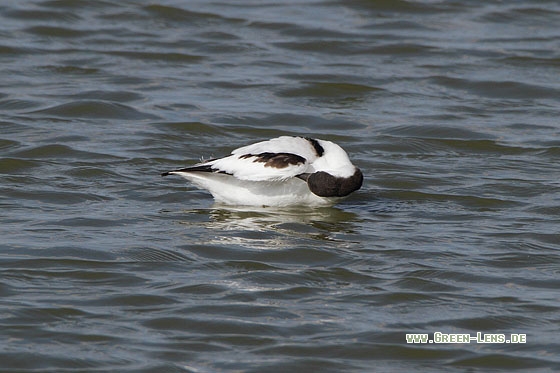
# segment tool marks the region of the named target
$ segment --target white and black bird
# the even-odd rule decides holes
[[[363,180],[363,173],[352,164],[346,152],[338,145],[329,141],[304,137],[284,136],[256,143],[233,150],[229,156],[205,161],[188,167],[162,173],[162,176],[179,175],[201,188],[208,190],[217,202],[232,205],[277,206],[310,205],[314,206],[332,205],[361,187]]]

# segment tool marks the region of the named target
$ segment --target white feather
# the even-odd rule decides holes
[[[264,182],[246,181],[235,178],[225,174],[211,173],[176,173],[187,179],[200,188],[208,190],[212,195],[216,202],[231,205],[273,206],[308,205],[315,206],[332,205],[341,198],[325,198],[317,196],[309,191],[306,183],[302,180],[294,178],[281,182]]]
[[[218,170],[233,175],[236,179],[251,181],[279,181],[291,178],[308,171],[309,166],[308,162],[295,165],[290,165],[284,168],[266,167],[263,162],[254,162],[255,158],[241,158],[237,155],[233,155],[207,163]]]

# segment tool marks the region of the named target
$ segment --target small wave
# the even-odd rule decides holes
[[[80,66],[70,65],[46,65],[38,68],[42,73],[48,72],[49,73],[53,73],[67,75],[74,75],[78,76],[83,75],[93,75],[99,73],[100,71],[99,69]],[[67,97],[69,97],[74,99],[80,95],[72,95]]]
[[[53,21],[72,22],[77,21],[81,19],[77,14],[71,12],[65,11],[55,11],[40,9],[11,9],[6,12],[6,16],[7,15],[16,19],[27,21],[34,21],[32,20],[43,21],[48,20]]]
[[[539,99],[543,98],[556,99],[560,96],[560,90],[558,89],[537,85],[512,81],[476,81],[465,79],[437,76],[430,79],[433,83],[449,88],[467,91],[479,96],[494,98],[519,99]]]
[[[18,173],[29,170],[30,168],[39,167],[39,162],[28,160],[13,158],[0,158],[0,174],[11,174]]]
[[[119,253],[120,258],[126,260],[130,260],[140,262],[164,262],[191,261],[191,259],[183,254],[174,251],[147,247],[142,248],[129,248],[124,250]]]
[[[560,364],[550,362],[545,358],[533,358],[525,356],[520,356],[516,354],[496,353],[478,353],[474,356],[456,359],[448,363],[451,366],[475,369],[477,370],[484,369],[492,370],[499,369],[509,370],[530,369],[542,368],[556,366],[556,369],[560,369]]]
[[[192,11],[178,7],[154,4],[143,7],[145,11],[155,16],[170,22],[178,22],[201,23],[207,24],[208,21],[218,21],[222,22],[227,21],[239,23],[245,21],[241,19],[228,17],[224,17],[215,13]]]
[[[334,40],[322,39],[324,40],[309,41],[277,42],[273,43],[278,47],[296,51],[311,52],[315,53],[339,55],[375,54],[388,55],[399,55],[412,54],[433,53],[434,47],[417,44],[405,44],[399,43],[389,44],[385,44],[377,46],[372,46],[370,42],[365,42],[357,41],[352,43],[342,40]]]
[[[28,32],[34,34],[38,36],[47,37],[77,38],[89,35],[90,33],[89,31],[64,27],[48,26],[33,26],[25,30]]]
[[[89,100],[80,100],[59,105],[31,112],[30,114],[38,114],[51,115],[66,118],[93,118],[116,119],[130,120],[149,119],[156,119],[157,116],[141,112],[129,106],[118,103]]]
[[[363,10],[375,12],[392,12],[418,14],[430,14],[447,13],[459,10],[467,6],[460,3],[454,3],[424,2],[401,0],[378,0],[376,1],[356,1],[350,2],[349,6],[357,7]]]
[[[90,201],[106,201],[111,199],[105,196],[97,194],[76,192],[62,191],[36,190],[22,190],[12,189],[4,193],[6,196],[15,200],[19,200],[23,201],[27,200],[32,201],[36,201],[58,205],[67,205],[78,204]]]
[[[104,52],[110,55],[123,57],[131,59],[146,60],[159,60],[167,62],[184,63],[197,63],[203,60],[205,58],[203,56],[199,55],[180,53],[170,52],[150,52],[128,51],[111,51],[107,52]]]
[[[304,83],[304,86],[299,88],[287,89],[280,91],[278,95],[284,97],[321,97],[343,99],[352,97],[357,98],[369,95],[370,93],[383,90],[383,89],[362,84],[346,83],[316,82]]]
[[[226,132],[221,128],[217,126],[211,124],[199,122],[166,122],[162,123],[158,123],[154,124],[159,128],[166,129],[166,133],[169,132],[175,133],[179,138],[182,136],[194,137],[203,135],[204,136],[210,136],[226,135]],[[169,137],[169,134],[164,135]]]
[[[13,98],[15,99],[4,99],[0,100],[0,109],[3,110],[17,110],[28,109],[39,106],[39,103],[35,101],[27,100],[17,99]]]
[[[50,144],[48,145],[44,145],[27,148],[13,153],[10,155],[13,157],[28,159],[44,159],[57,158],[97,160],[104,159],[117,159],[116,157],[100,153],[79,150],[67,145],[59,144]]]
[[[226,123],[231,127],[232,124],[240,124],[239,128],[234,129],[240,133],[248,133],[261,136],[265,133],[268,137],[271,134],[285,135],[287,130],[297,133],[301,133],[308,136],[316,132],[320,132],[325,133],[327,129],[331,131],[341,130],[345,134],[354,129],[364,129],[367,125],[350,119],[332,118],[327,116],[311,115],[306,115],[290,113],[273,113],[264,115],[252,116],[249,115],[239,116],[235,118],[231,117],[216,118],[216,122],[221,122]],[[326,139],[318,133],[317,137]]]
[[[493,136],[482,132],[479,132],[465,128],[459,127],[454,127],[442,125],[433,125],[426,124],[422,125],[404,125],[392,127],[382,131],[382,133],[394,136],[402,136],[420,138],[444,139],[469,140],[486,140],[493,139]]]

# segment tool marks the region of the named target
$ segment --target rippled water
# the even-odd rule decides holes
[[[8,372],[112,371],[127,372],[276,372],[425,371],[560,370],[560,237],[558,233],[560,206],[560,6],[557,1],[229,1],[27,1],[4,1],[0,6],[0,217],[2,238],[0,245],[0,370]],[[177,179],[160,179],[160,171],[197,162],[200,157],[223,156],[236,147],[286,133],[336,140],[366,174],[364,188],[336,207],[317,209],[246,209],[215,206],[210,196]],[[526,344],[406,344],[406,333],[524,333]]]

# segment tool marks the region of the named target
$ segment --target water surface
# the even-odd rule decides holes
[[[0,222],[1,370],[8,372],[112,371],[127,372],[352,372],[409,370],[463,372],[560,370],[559,236],[560,192],[560,80],[560,7],[556,1],[257,1],[25,1],[0,4]],[[365,174],[364,188],[336,207],[316,209],[248,209],[214,205],[210,195],[177,179],[159,177],[160,172],[226,154],[236,147],[279,135],[302,135],[332,140],[342,145]],[[406,344],[406,333],[524,333],[526,344]]]

